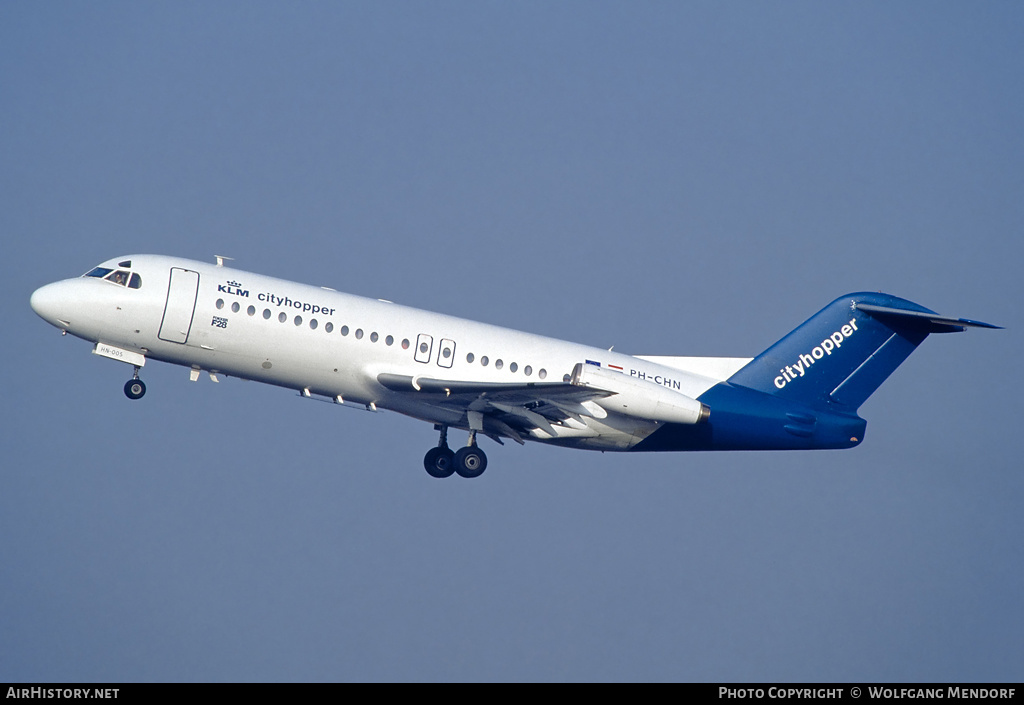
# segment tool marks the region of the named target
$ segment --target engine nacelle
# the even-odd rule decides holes
[[[693,424],[707,421],[711,409],[697,400],[654,383],[633,378],[622,373],[609,370],[593,365],[578,363],[574,367],[571,384],[614,392],[612,396],[592,400],[607,411],[633,417],[674,423]]]

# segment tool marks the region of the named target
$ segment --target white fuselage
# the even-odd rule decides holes
[[[641,358],[541,336],[197,261],[154,255],[134,255],[110,260],[101,266],[112,269],[130,260],[130,272],[141,276],[141,285],[134,289],[94,275],[65,280],[41,288],[33,295],[32,306],[47,321],[73,335],[96,343],[99,353],[137,365],[137,355],[200,370],[263,382],[370,408],[388,409],[433,423],[468,429],[472,426],[465,410],[441,403],[435,398],[391,390],[377,381],[380,374],[481,383],[567,382],[577,364],[590,362],[630,377],[662,395],[666,389],[693,400],[741,368],[750,358]],[[535,440],[606,450],[626,450],[651,434],[662,422],[617,412],[613,403],[606,410],[545,429],[534,429],[528,436]]]

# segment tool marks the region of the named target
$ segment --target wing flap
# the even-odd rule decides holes
[[[563,404],[582,414],[591,415],[580,402],[614,395],[614,392],[592,387],[583,387],[567,382],[545,382],[501,383],[455,380],[446,380],[389,373],[379,373],[376,380],[387,389],[397,392],[431,394],[442,394],[448,397],[468,395],[474,398],[484,396],[488,399],[511,403],[527,403],[549,400],[554,404]]]

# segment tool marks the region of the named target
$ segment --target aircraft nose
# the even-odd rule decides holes
[[[33,292],[30,299],[30,304],[33,310],[42,318],[53,325],[59,326],[66,322],[61,321],[61,312],[66,298],[63,294],[61,282],[57,282],[43,286]]]

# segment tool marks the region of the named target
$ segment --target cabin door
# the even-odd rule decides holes
[[[198,293],[199,273],[189,270],[178,268],[171,268],[168,292],[163,318],[158,336],[162,340],[183,344],[187,341],[191,327]]]
[[[454,360],[455,342],[449,339],[442,339],[440,342],[437,363],[440,367],[451,368]]]
[[[414,358],[417,362],[428,363],[430,359],[433,345],[433,341],[432,336],[425,334],[419,334],[417,338],[416,347],[414,354]]]

